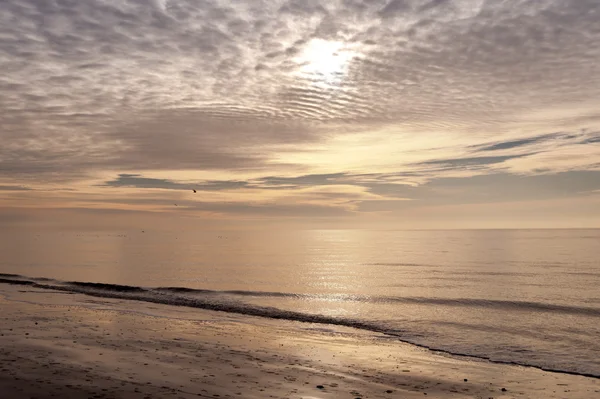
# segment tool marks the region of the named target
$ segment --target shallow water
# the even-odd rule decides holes
[[[600,289],[600,230],[508,230],[428,231],[306,230],[296,231],[166,233],[152,232],[6,232],[0,233],[0,272],[20,275],[0,277],[6,280],[27,280],[39,287],[217,310],[267,317],[351,326],[386,333],[397,339],[449,352],[563,371],[600,376]],[[127,285],[123,287],[67,283],[73,281]],[[28,277],[45,277],[53,280],[33,280]]]

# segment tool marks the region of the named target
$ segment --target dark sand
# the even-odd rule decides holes
[[[29,291],[2,285],[0,291],[0,398],[298,398],[494,398],[600,398],[600,379],[544,372],[536,369],[502,365],[445,356],[394,341],[389,338],[345,328],[328,329],[323,326],[253,318],[143,303],[114,300],[99,300],[79,295]]]

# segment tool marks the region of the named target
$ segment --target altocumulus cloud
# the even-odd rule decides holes
[[[238,190],[281,191],[315,187],[352,185],[384,197],[380,202],[407,196],[423,200],[439,180],[459,178],[495,181],[497,175],[534,176],[600,171],[598,92],[600,88],[600,5],[596,0],[561,1],[421,0],[250,1],[196,0],[24,0],[0,3],[0,179],[0,191],[13,195],[16,187],[60,183],[64,186],[102,176],[100,185],[121,188],[187,190],[193,186],[213,193]],[[392,143],[354,163],[351,158],[334,161],[340,138],[372,134],[373,143],[384,138]],[[154,177],[158,172],[213,172],[230,177],[195,181]],[[393,138],[415,137],[415,146],[408,150]],[[501,182],[507,187],[517,182],[508,180]]]

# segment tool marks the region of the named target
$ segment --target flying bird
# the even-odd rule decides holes
[[[193,192],[196,193],[197,192],[196,189],[193,189]]]

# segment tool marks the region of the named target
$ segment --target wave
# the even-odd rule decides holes
[[[560,313],[575,315],[595,316],[600,317],[600,308],[586,307],[578,307],[537,302],[521,301],[513,301],[478,299],[450,298],[397,297],[383,296],[378,297],[365,295],[339,294],[307,294],[237,290],[215,291],[203,289],[194,289],[182,287],[163,287],[154,289],[155,291],[195,294],[224,294],[251,297],[272,297],[314,300],[327,300],[382,303],[392,303],[415,304],[448,306],[457,307],[480,307],[490,309],[517,311],[530,311]],[[130,287],[135,290],[138,287]]]
[[[20,285],[33,286],[37,286],[38,284],[32,281],[24,280],[15,280],[3,278],[0,278],[0,283],[2,283],[14,285]]]
[[[11,278],[9,277],[16,278],[20,278],[24,277],[17,274],[14,274],[0,273],[0,277],[7,277]]]
[[[87,282],[65,282],[43,278],[34,278],[13,274],[0,274],[0,283],[26,286],[43,289],[82,294],[97,297],[133,300],[175,306],[180,306],[273,319],[288,320],[309,323],[349,327],[383,334],[403,342],[434,351],[457,356],[481,359],[495,363],[517,365],[536,368],[544,371],[583,376],[600,379],[600,375],[589,373],[550,368],[522,362],[498,360],[482,355],[476,355],[448,350],[410,341],[404,337],[409,334],[401,329],[394,329],[372,322],[355,319],[313,314],[236,302],[228,302],[214,296],[222,294],[251,296],[293,297],[298,298],[331,298],[356,301],[387,302],[414,304],[429,304],[451,306],[476,306],[515,310],[527,310],[561,312],[572,314],[582,314],[600,317],[600,308],[585,308],[533,302],[521,302],[473,299],[419,298],[411,297],[375,297],[355,295],[317,295],[247,291],[220,291],[175,287],[148,288],[114,284]]]
[[[348,294],[309,294],[244,290],[225,290],[221,291],[183,287],[169,287],[147,288],[135,286],[102,283],[73,281],[67,282],[45,278],[32,278],[15,274],[0,274],[0,283],[25,285],[84,293],[103,292],[107,295],[114,293],[143,293],[149,295],[154,295],[163,300],[178,298],[192,301],[200,301],[200,297],[224,295],[263,298],[287,298],[296,299],[347,302],[376,303],[380,304],[393,303],[416,305],[432,305],[454,307],[474,307],[497,310],[547,312],[569,315],[582,315],[596,317],[600,317],[600,307],[588,307],[564,305],[540,302],[496,300],[490,299],[464,298],[408,297],[379,296]],[[57,285],[48,285],[47,282],[55,282]],[[185,297],[173,295],[186,293]],[[166,303],[174,306],[178,303]]]
[[[371,266],[380,266],[401,267],[441,267],[438,265],[432,265],[416,263],[405,263],[387,262],[383,263],[379,262],[381,263],[367,263],[364,265]]]
[[[113,284],[97,283],[87,282],[68,282],[67,284],[71,286],[77,287],[88,288],[99,290],[121,292],[147,292],[147,289],[139,287],[130,286]]]
[[[181,291],[198,293],[202,292],[219,293],[219,291],[198,290],[183,288],[157,288],[157,289],[111,284],[84,282],[65,282],[57,284],[49,284],[35,281],[36,279],[27,279],[23,276],[15,275],[15,278],[0,278],[0,283],[19,285],[24,285],[37,288],[79,293],[99,297],[134,300],[176,306],[183,306],[209,310],[263,317],[273,319],[281,319],[311,323],[345,326],[381,333],[394,332],[372,323],[351,319],[338,318],[315,314],[311,314],[268,307],[211,300],[211,298],[184,296],[167,293],[164,291]]]

